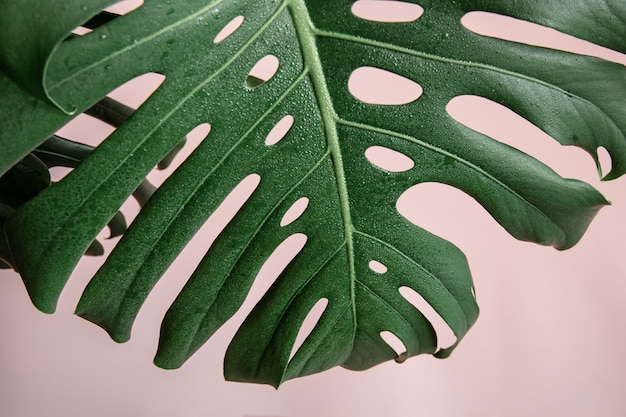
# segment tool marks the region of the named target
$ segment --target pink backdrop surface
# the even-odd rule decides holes
[[[265,267],[241,311],[179,370],[167,371],[152,366],[161,318],[206,249],[212,231],[208,225],[197,236],[157,286],[139,314],[130,342],[118,346],[98,327],[72,315],[80,294],[102,259],[83,259],[71,279],[53,316],[40,313],[31,304],[18,276],[10,271],[0,271],[0,415],[10,417],[113,416],[266,417],[415,416],[448,417],[596,416],[615,417],[626,415],[626,338],[623,331],[626,321],[626,267],[623,261],[626,203],[623,179],[601,184],[591,157],[581,150],[562,147],[527,122],[490,102],[460,99],[450,111],[461,121],[497,139],[514,145],[548,164],[563,176],[585,180],[600,190],[614,205],[603,208],[578,246],[563,252],[512,239],[473,199],[451,188],[429,184],[414,187],[399,201],[399,210],[416,224],[453,242],[465,252],[471,266],[481,312],[477,323],[451,357],[443,361],[427,356],[413,358],[400,365],[390,362],[361,373],[338,369],[285,383],[278,391],[270,387],[227,382],[222,377],[222,356],[239,323],[267,286],[273,269]],[[476,16],[467,25],[481,24],[502,36],[602,56],[626,65],[626,57],[547,30],[490,21],[486,16]],[[65,135],[76,138],[94,134],[106,137],[107,132],[83,119],[63,131]],[[119,99],[136,106],[137,91],[153,81],[145,79],[115,94]],[[382,85],[381,94],[393,92],[393,85]],[[132,214],[138,208],[129,202],[125,210]],[[376,87],[364,79],[364,89]]]

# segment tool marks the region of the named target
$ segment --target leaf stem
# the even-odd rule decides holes
[[[301,46],[305,66],[309,71],[312,83],[318,102],[326,134],[326,138],[335,172],[344,226],[344,232],[347,250],[351,285],[352,313],[356,324],[356,309],[354,301],[356,280],[354,258],[354,242],[353,235],[354,231],[349,204],[349,200],[338,134],[336,126],[337,116],[332,105],[332,101],[324,75],[320,57],[315,43],[316,32],[309,17],[308,10],[304,0],[292,0],[289,5]]]

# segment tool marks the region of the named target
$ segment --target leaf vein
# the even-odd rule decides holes
[[[314,31],[317,36],[324,37],[352,42],[373,47],[385,49],[404,54],[416,57],[448,64],[471,67],[503,74],[535,83],[559,92],[567,96],[584,102],[589,105],[598,108],[598,106],[579,96],[555,85],[521,73],[490,65],[476,62],[459,60],[418,51],[408,48],[395,45],[385,42],[362,38],[342,33],[325,31],[315,29]],[[604,111],[603,113],[610,118]]]
[[[563,229],[535,205],[526,199],[506,184],[501,181],[482,168],[455,154],[433,145],[422,141],[412,136],[389,130],[361,123],[349,121],[344,119],[338,119],[338,123],[347,126],[383,134],[412,142],[419,146],[453,159],[482,175],[500,187],[520,200],[535,211],[541,216],[546,219],[564,233]]]
[[[225,64],[212,74],[189,93],[176,103],[168,113],[148,132],[138,141],[136,146],[111,169],[109,170],[107,174],[102,176],[98,184],[85,193],[81,203],[66,217],[51,235],[43,252],[47,252],[52,245],[54,240],[60,231],[64,229],[68,221],[84,206],[91,196],[99,191],[100,187],[111,178],[118,169],[128,161],[131,157],[148,139],[153,134],[181,108],[183,104],[189,100],[192,96],[229,66],[241,52],[249,47],[260,34],[263,30],[259,30],[238,51],[236,55],[227,60]],[[268,21],[264,28],[271,23],[278,16],[279,12],[278,10]]]
[[[461,306],[456,297],[454,297],[440,279],[430,271],[399,249],[391,244],[376,237],[366,233],[357,230],[355,233],[374,241],[386,247],[399,255],[411,264],[423,272],[432,279],[440,284],[440,288],[447,293],[454,302],[454,304],[458,309],[457,314],[458,312],[463,319],[464,323],[464,328],[467,328],[467,318]]]
[[[242,136],[242,137],[233,144],[222,157],[202,178],[198,178],[193,189],[189,193],[185,199],[171,215],[156,239],[147,252],[142,257],[139,267],[134,275],[137,276],[142,267],[153,252],[161,238],[165,235],[169,235],[168,232],[185,208],[189,202],[194,197],[196,193],[225,161],[245,140],[254,130],[285,98],[302,80],[306,74],[304,70],[301,74],[273,104]],[[132,285],[132,281],[129,286],[125,288],[123,300],[127,299],[128,291]]]
[[[298,289],[291,296],[285,307],[281,313],[279,318],[275,322],[273,327],[270,333],[272,336],[275,334],[276,330],[282,321],[287,311],[295,299],[309,283],[329,262],[337,256],[343,247],[347,246],[345,240],[339,247],[324,260],[316,270],[309,275]],[[263,349],[261,356],[262,359],[266,354],[270,345],[268,343]],[[264,362],[261,359],[257,364],[255,375],[258,375],[260,365]]]
[[[286,197],[292,193],[302,182],[308,178],[323,161],[329,156],[327,152],[311,169],[308,173],[304,175],[302,179],[294,185],[291,189],[284,193],[280,199],[272,208],[256,228],[250,237],[241,248],[241,249],[232,263],[229,270],[222,276],[226,278],[231,274],[243,255],[259,233],[262,228],[267,222],[267,221]],[[199,322],[194,333],[197,333],[197,329],[201,327],[201,322]],[[221,291],[221,286],[219,291]]]

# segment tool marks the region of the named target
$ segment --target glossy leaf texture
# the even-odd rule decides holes
[[[159,72],[167,77],[157,91],[71,173],[14,212],[6,220],[6,240],[34,305],[51,313],[70,274],[95,237],[149,173],[197,125],[210,123],[210,134],[153,195],[83,293],[76,313],[104,328],[118,342],[128,341],[135,317],[153,287],[189,241],[235,187],[244,182],[256,186],[244,205],[217,237],[164,318],[155,364],[167,368],[178,368],[239,309],[263,264],[283,242],[304,245],[240,326],[225,355],[225,378],[278,385],[286,380],[338,366],[361,370],[388,360],[429,353],[445,358],[457,345],[439,347],[432,323],[399,292],[404,286],[416,291],[438,313],[460,341],[479,315],[466,257],[453,245],[411,223],[398,213],[395,202],[408,187],[429,181],[452,185],[473,197],[514,237],[566,250],[577,242],[606,199],[586,183],[563,178],[534,158],[463,126],[447,114],[446,106],[455,96],[474,95],[497,101],[535,124],[562,144],[582,147],[595,157],[598,146],[609,150],[613,166],[606,179],[618,178],[626,170],[626,73],[623,66],[599,59],[480,36],[463,27],[460,20],[468,11],[490,11],[538,23],[626,53],[626,7],[622,1],[553,1],[423,0],[419,19],[400,22],[377,22],[353,14],[353,1],[286,0],[152,1],[81,36],[61,41],[78,23],[94,16],[106,2],[81,8],[82,2],[64,2],[78,14],[70,18],[55,9],[35,15],[39,30],[21,33],[20,22],[32,19],[31,10],[17,11],[0,32],[3,43],[17,30],[26,42],[21,48],[3,48],[0,108],[9,122],[0,139],[8,151],[0,160],[6,170],[72,117],[66,110],[84,111],[120,84],[146,72]],[[347,88],[352,74],[363,67],[384,70],[420,85],[420,98],[400,104],[377,104],[359,100]],[[406,170],[383,169],[369,161],[366,152],[377,146],[411,161]],[[319,302],[326,306],[313,330],[292,356],[292,350],[302,322]],[[266,79],[250,71],[264,58],[279,64]],[[399,355],[380,335],[388,331],[401,340],[407,353]],[[266,140],[272,130],[282,131],[280,141]],[[297,212],[299,218],[283,222],[286,212]],[[235,20],[234,31],[225,35],[222,29]]]

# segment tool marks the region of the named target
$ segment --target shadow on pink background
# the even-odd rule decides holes
[[[623,238],[626,234],[626,196],[623,179],[601,184],[593,160],[582,150],[562,147],[524,120],[488,101],[468,98],[455,102],[449,111],[459,120],[482,132],[530,153],[564,176],[584,180],[597,187],[614,205],[602,209],[585,236],[575,248],[562,252],[512,239],[473,199],[449,187],[424,183],[411,189],[398,201],[399,210],[414,223],[456,244],[468,255],[482,316],[452,356],[444,361],[427,356],[412,358],[401,365],[391,362],[360,373],[338,369],[286,383],[277,391],[269,387],[226,382],[222,378],[222,359],[226,348],[239,323],[279,270],[276,264],[263,269],[242,310],[178,371],[164,371],[152,365],[161,318],[212,240],[212,225],[205,226],[158,284],[139,315],[130,342],[118,346],[102,330],[72,314],[80,294],[102,259],[84,258],[62,295],[56,315],[43,315],[32,306],[17,274],[0,271],[0,330],[2,334],[0,414],[9,417],[52,416],[190,416],[251,417],[428,416],[435,417],[626,416],[626,370],[624,326],[626,319],[626,268],[623,261]],[[500,25],[490,21],[488,27],[504,36],[525,37],[526,42],[540,42],[584,53],[595,54],[626,64],[626,57],[560,36],[554,32],[515,27],[508,19]],[[83,119],[63,132],[69,137],[106,136],[107,132]],[[155,81],[146,79],[117,94],[117,98],[137,107],[138,90]],[[475,15],[467,26],[485,24],[487,16]],[[384,95],[394,91],[394,85],[384,85],[377,94]],[[131,201],[124,210],[132,216],[138,209]],[[360,87],[372,89],[366,77]],[[162,180],[157,173],[152,179],[157,183]]]

